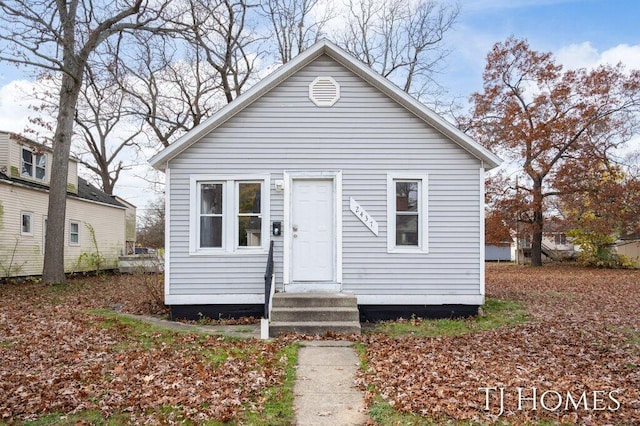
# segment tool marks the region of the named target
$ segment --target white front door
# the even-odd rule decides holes
[[[330,282],[335,281],[335,255],[334,250],[335,244],[334,205],[333,180],[327,179],[294,179],[292,183],[291,202],[291,218],[290,229],[292,241],[291,248],[291,273],[293,282]]]

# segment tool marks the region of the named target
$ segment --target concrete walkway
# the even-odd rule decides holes
[[[300,426],[315,425],[322,426],[365,425],[369,419],[364,404],[364,395],[355,387],[354,378],[361,362],[350,341],[302,341],[298,356],[297,374],[294,389],[295,424]],[[121,315],[169,329],[243,338],[260,338],[260,325],[225,326],[215,325],[195,325],[171,321],[149,316],[144,316],[121,313]]]
[[[365,413],[363,393],[356,388],[354,382],[355,374],[359,367],[360,362],[351,342],[341,341],[306,341],[301,343],[298,359],[296,382],[294,388],[294,394],[295,424],[300,426],[309,425],[363,425],[367,423],[368,418]]]

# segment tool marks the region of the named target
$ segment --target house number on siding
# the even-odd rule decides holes
[[[350,201],[350,209],[354,214],[357,217],[365,224],[374,235],[378,236],[378,224],[351,196]]]

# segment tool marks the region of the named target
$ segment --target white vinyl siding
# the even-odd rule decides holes
[[[209,257],[193,256],[190,250],[190,224],[191,220],[190,181],[194,174],[208,175],[211,171],[240,178],[244,175],[265,174],[273,181],[284,180],[284,172],[314,172],[341,171],[342,223],[342,265],[342,289],[359,295],[396,295],[428,297],[446,296],[455,302],[480,297],[481,243],[480,217],[484,201],[481,195],[481,162],[458,145],[329,57],[321,56],[172,159],[168,165],[170,173],[167,181],[170,253],[167,292],[169,301],[215,303],[219,296],[230,295],[231,303],[247,303],[263,294],[267,255],[241,256],[236,253]],[[415,178],[428,175],[428,191],[424,197],[428,227],[424,247],[429,252],[388,253],[387,198],[388,174],[402,172]],[[270,215],[269,223],[263,216],[262,227],[270,229],[271,221],[282,222],[283,236],[273,237],[277,288],[283,288],[283,245],[289,224],[284,223],[284,193],[269,185],[270,207],[263,212]],[[308,97],[308,87],[317,77],[330,75],[341,85],[340,100],[330,108],[318,108]],[[374,235],[348,208],[351,196],[379,223],[379,236]]]
[[[46,191],[0,182],[0,202],[3,212],[0,216],[0,262],[4,259],[13,259],[11,276],[38,275],[42,274],[43,267],[46,220],[48,201],[48,195]],[[81,200],[74,197],[67,197],[67,216],[81,223],[79,238],[80,245],[69,245],[69,220],[65,226],[65,239],[64,264],[65,272],[81,271],[87,269],[85,262],[78,264],[79,256],[84,252],[94,252],[95,248],[90,234],[83,231],[84,223],[89,223],[93,227],[100,252],[106,259],[105,268],[116,268],[119,255],[123,254],[125,245],[125,209]],[[21,235],[22,212],[28,212],[33,214],[32,227],[33,235]]]

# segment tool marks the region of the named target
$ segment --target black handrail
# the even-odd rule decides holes
[[[264,277],[265,283],[265,295],[264,318],[269,320],[269,308],[271,288],[274,271],[274,265],[273,254],[274,242],[273,239],[270,243],[270,247],[268,257],[267,265]]]

